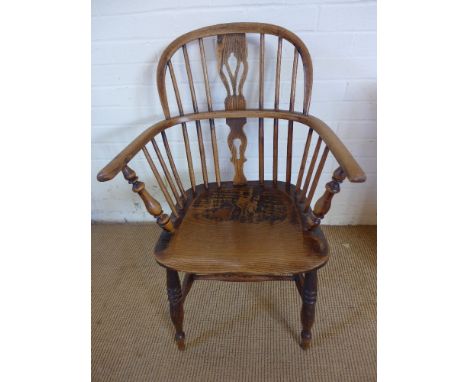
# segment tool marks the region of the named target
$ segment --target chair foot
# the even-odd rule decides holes
[[[303,330],[301,333],[301,340],[300,347],[304,350],[308,350],[306,349],[310,348],[311,340],[311,332],[306,330]]]
[[[303,302],[301,312],[301,317],[302,325],[303,329],[301,333],[301,341],[300,345],[302,349],[306,350],[310,347],[312,335],[311,334],[311,329],[315,319],[315,307],[317,299],[317,270],[305,274],[302,297]]]
[[[185,333],[183,332],[181,333],[176,333],[175,338],[176,343],[179,351],[184,351],[186,347],[185,346]]]
[[[185,350],[185,334],[183,330],[183,320],[184,316],[183,305],[183,297],[181,289],[180,280],[177,272],[173,270],[168,269],[166,270],[167,280],[167,288],[170,310],[170,316],[176,330],[175,339],[179,350]]]

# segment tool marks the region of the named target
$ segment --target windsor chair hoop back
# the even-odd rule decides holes
[[[155,217],[162,231],[154,251],[157,262],[166,269],[170,314],[176,330],[175,340],[180,350],[185,349],[185,334],[183,330],[183,303],[194,281],[198,279],[238,281],[294,280],[303,302],[301,313],[302,326],[301,345],[304,349],[310,347],[317,295],[317,272],[328,260],[328,243],[319,225],[330,209],[333,197],[340,191],[340,185],[346,178],[351,182],[365,182],[366,176],[351,154],[331,129],[319,119],[309,115],[312,85],[312,61],[306,46],[295,34],[279,26],[259,23],[231,23],[211,26],[190,32],[174,40],[161,55],[156,71],[157,87],[165,119],[149,127],[115,157],[97,176],[100,182],[111,180],[120,172],[141,198],[148,212]],[[170,216],[163,212],[161,205],[149,192],[128,163],[142,153],[171,211]],[[266,38],[277,38],[276,48],[273,109],[265,108],[265,90]],[[293,49],[288,108],[281,108],[280,92],[282,71],[283,47],[289,43]],[[258,130],[258,176],[248,181],[246,173],[248,138],[252,129]],[[180,125],[186,164],[186,177],[180,175],[167,132],[172,131]],[[255,67],[249,60],[249,56],[258,54],[257,107],[249,109],[244,88],[249,82],[247,76]],[[270,173],[265,170],[265,140],[267,122],[272,122],[272,164],[271,179],[266,179]],[[314,198],[328,157],[333,157],[337,164],[321,196]],[[293,167],[294,129],[300,126],[306,134],[298,165]],[[280,180],[282,174],[279,169],[280,131],[287,131],[284,180]],[[185,99],[178,79],[184,75],[193,113],[184,113]],[[231,178],[222,180],[223,148],[228,154],[232,167]],[[219,79],[224,92],[222,103],[218,104],[210,82],[215,77]],[[197,167],[190,149],[195,141],[198,147],[202,183],[197,183]],[[208,124],[211,141],[212,164],[209,160],[203,136],[204,124]],[[296,112],[298,72],[302,67],[302,101],[300,111]],[[205,49],[205,40],[213,38],[215,60],[210,61]],[[218,139],[219,123],[228,125],[229,132],[224,143]],[[190,61],[190,46],[199,52],[199,61]],[[195,63],[199,64],[202,81],[194,80]],[[167,82],[172,84],[174,102],[170,101]],[[213,61],[216,65],[216,74],[208,69]],[[181,286],[178,272],[186,272]],[[214,181],[209,181],[209,169],[214,173]],[[177,62],[176,53],[181,53],[183,60]],[[171,111],[170,104],[177,104],[176,112]],[[251,126],[251,119],[257,120],[258,126]],[[204,93],[205,104],[198,103]],[[248,49],[253,41],[257,49]],[[196,140],[189,137],[193,130]],[[294,172],[298,178],[293,181]]]

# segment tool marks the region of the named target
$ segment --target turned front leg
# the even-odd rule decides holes
[[[303,303],[301,313],[301,317],[302,325],[303,329],[301,333],[301,346],[304,350],[310,347],[311,339],[311,329],[314,322],[315,316],[315,307],[317,299],[317,271],[315,270],[305,274],[302,297]]]
[[[180,281],[179,276],[177,272],[173,270],[168,269],[166,270],[167,280],[167,289],[168,297],[170,308],[170,313],[171,319],[174,325],[176,330],[175,339],[179,350],[185,350],[185,334],[183,331],[183,319],[184,315],[183,306],[183,299]]]

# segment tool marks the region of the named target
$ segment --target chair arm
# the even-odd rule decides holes
[[[264,110],[240,110],[236,111],[223,111],[205,112],[180,116],[161,121],[149,127],[143,132],[125,148],[98,173],[97,178],[100,182],[104,182],[113,179],[142,148],[156,135],[168,128],[175,125],[196,120],[200,120],[222,118],[270,118],[290,120],[302,123],[313,129],[324,141],[345,173],[350,182],[364,182],[366,179],[366,175],[352,155],[341,141],[331,129],[322,121],[315,117],[298,113],[286,111]]]
[[[304,116],[307,122],[299,121],[306,124],[319,134],[343,170],[348,180],[354,183],[361,183],[366,181],[366,174],[346,147],[330,127],[321,120],[312,116]]]
[[[99,172],[96,179],[101,182],[105,182],[113,179],[152,138],[167,127],[173,126],[168,123],[172,120],[163,120],[149,127],[138,136],[118,154],[101,170]]]

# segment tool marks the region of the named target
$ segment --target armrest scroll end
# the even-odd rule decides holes
[[[367,179],[366,173],[361,170],[361,171],[357,173],[352,175],[353,176],[348,176],[348,180],[353,183],[364,183]]]
[[[102,170],[97,174],[97,177],[96,177],[99,182],[104,182],[108,181],[112,179],[112,177],[107,173]]]

